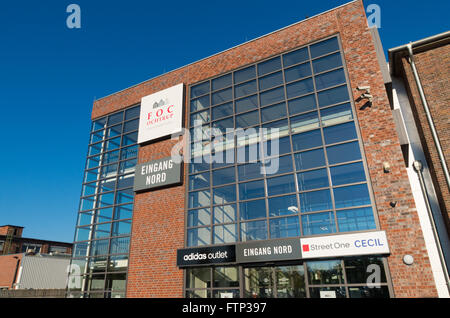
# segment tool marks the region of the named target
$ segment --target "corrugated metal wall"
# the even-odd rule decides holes
[[[65,289],[67,280],[67,274],[66,270],[70,263],[70,258],[49,256],[39,255],[34,256],[26,256],[22,259],[18,289]]]

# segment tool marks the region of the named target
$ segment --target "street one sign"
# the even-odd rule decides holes
[[[134,181],[134,190],[135,192],[153,189],[171,185],[177,185],[182,183],[182,164],[174,162],[171,157],[164,158],[137,165],[136,167]]]
[[[184,84],[181,83],[177,85],[147,96],[143,97],[141,101],[141,105],[138,136],[138,144],[154,140],[163,137],[182,132],[183,107],[184,103]]]
[[[385,231],[378,231],[376,232],[370,232],[350,234],[336,235],[320,237],[304,238],[300,238],[302,257],[303,259],[326,257],[354,256],[361,255],[388,254],[390,253]]]

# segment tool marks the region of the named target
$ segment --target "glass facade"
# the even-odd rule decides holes
[[[68,297],[89,297],[93,298],[104,297],[124,297],[125,293],[134,196],[133,188],[134,174],[138,151],[137,138],[139,122],[140,106],[135,106],[95,120],[92,125],[83,182],[71,264],[71,274],[68,289]]]
[[[335,37],[310,45],[190,87],[190,125],[192,140],[188,187],[187,247],[192,247],[245,241],[319,235],[376,229],[374,214],[361,148],[338,39]],[[255,137],[246,139],[234,136],[225,136],[218,141],[209,129],[226,133],[228,128],[235,130],[242,128],[279,128],[277,140],[269,134],[266,141],[262,143]],[[274,159],[278,159],[278,170],[274,173],[267,173]],[[271,154],[272,143],[278,143],[278,153]],[[240,160],[239,154],[245,154],[245,161]],[[258,151],[264,146],[264,156]],[[224,162],[217,162],[219,157]]]

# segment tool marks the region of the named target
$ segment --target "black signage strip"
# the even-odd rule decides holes
[[[236,245],[228,245],[224,246],[205,247],[184,249],[177,250],[177,267],[183,267],[205,265],[219,264],[236,263]]]

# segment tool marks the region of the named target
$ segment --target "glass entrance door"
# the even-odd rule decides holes
[[[244,268],[244,297],[255,298],[302,298],[306,297],[306,293],[304,271],[304,265],[295,265],[293,266],[265,267],[250,267]]]

